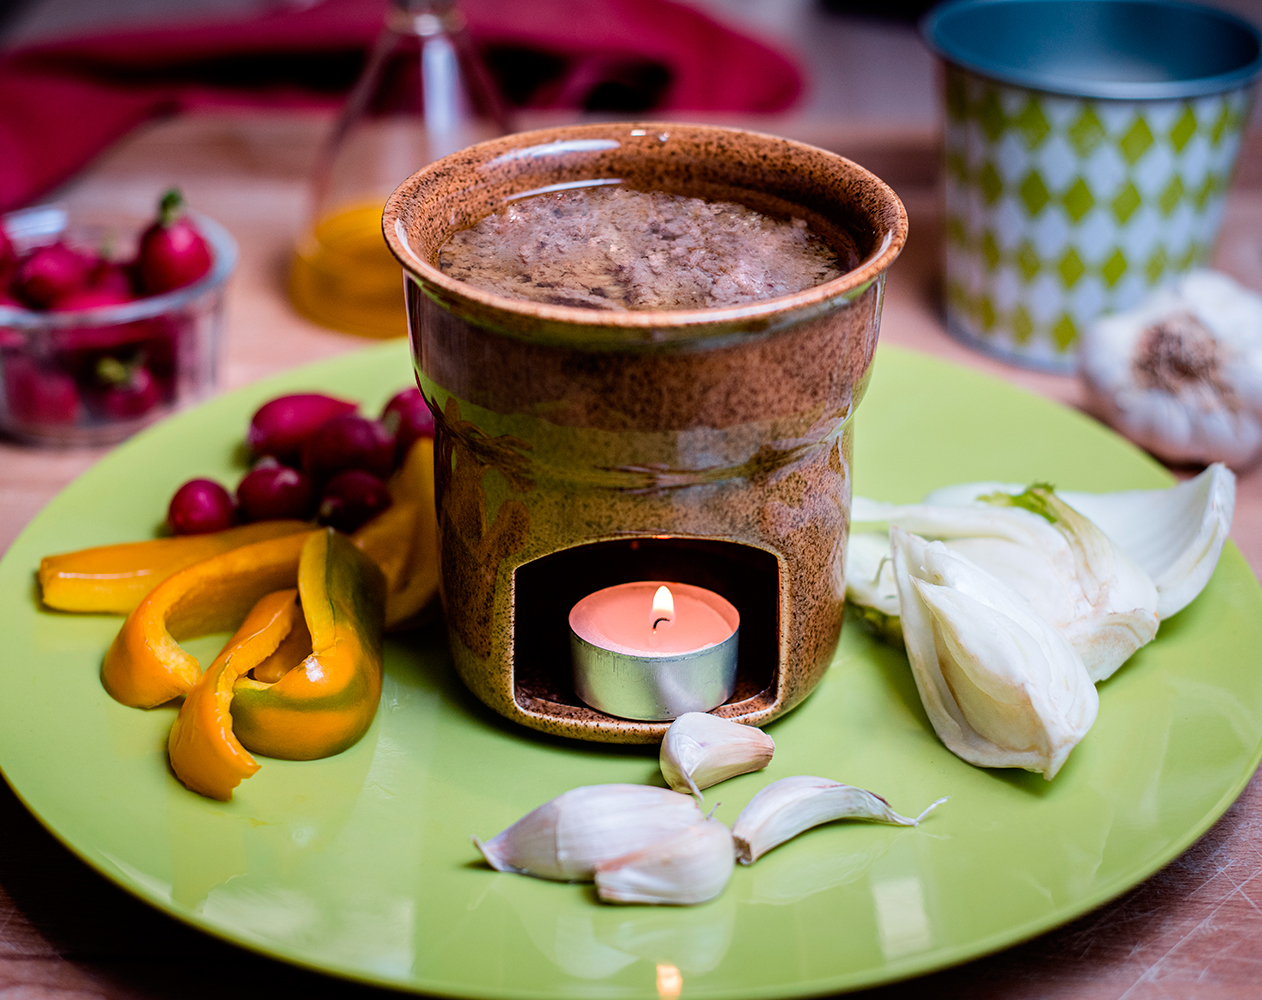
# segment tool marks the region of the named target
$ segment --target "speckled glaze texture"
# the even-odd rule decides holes
[[[611,555],[594,563],[617,578],[618,544],[670,545],[672,539],[723,542],[772,568],[771,599],[754,609],[769,639],[765,647],[745,646],[748,611],[742,611],[742,649],[736,692],[715,714],[761,725],[793,707],[810,693],[831,661],[841,626],[844,590],[841,566],[849,519],[852,416],[865,388],[878,332],[884,273],[906,240],[906,215],[894,192],[871,174],[841,156],[767,135],[700,126],[622,122],[523,133],[479,145],[432,164],[401,185],[385,207],[385,239],[405,269],[410,332],[419,383],[437,419],[436,472],[444,603],[452,652],[461,678],[483,702],[510,719],[553,734],[612,742],[658,741],[668,723],[621,720],[584,706],[574,695],[564,654],[525,661],[525,633],[553,610],[538,585],[560,557],[603,542]],[[840,278],[789,296],[728,308],[667,312],[610,312],[508,299],[450,279],[434,265],[444,239],[515,197],[594,181],[739,201],[763,211],[805,216],[852,268]],[[558,594],[580,596],[597,587],[557,575]]]

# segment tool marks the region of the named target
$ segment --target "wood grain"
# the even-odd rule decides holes
[[[1243,795],[1200,841],[1169,866],[1122,897],[1071,924],[1007,951],[919,979],[870,991],[870,997],[1009,998],[1250,998],[1262,995],[1262,781],[1256,776]],[[115,1000],[168,997],[371,997],[386,993],[293,968],[213,939],[142,904],[82,864],[41,827],[8,788],[0,785],[0,1000]],[[289,308],[282,291],[289,249],[304,222],[305,177],[328,119],[317,114],[234,113],[194,116],[150,125],[104,156],[62,193],[70,205],[105,205],[145,214],[163,188],[178,182],[193,205],[225,224],[241,244],[241,264],[229,290],[222,387],[233,388],[299,364],[356,349],[365,342],[311,325]],[[934,135],[907,130],[847,130],[826,124],[778,119],[743,123],[833,148],[872,167],[894,185],[909,207],[912,237],[889,279],[882,338],[979,369],[1075,407],[1084,401],[1075,379],[1022,371],[974,353],[945,336],[939,315],[937,155]],[[0,551],[52,496],[105,452],[101,449],[43,451],[0,440]],[[1229,203],[1215,264],[1255,289],[1262,289],[1262,134],[1252,134]],[[1233,535],[1256,574],[1262,567],[1262,469],[1242,475]]]

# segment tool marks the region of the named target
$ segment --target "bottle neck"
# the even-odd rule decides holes
[[[387,16],[387,26],[396,33],[421,37],[428,37],[441,34],[455,34],[465,27],[465,18],[455,0],[393,0]]]

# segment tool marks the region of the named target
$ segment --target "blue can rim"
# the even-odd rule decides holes
[[[1074,97],[1122,100],[1163,100],[1187,98],[1225,92],[1248,86],[1262,73],[1262,33],[1250,22],[1233,13],[1218,8],[1179,0],[950,0],[930,10],[920,22],[920,33],[926,45],[943,60],[987,78],[1026,88]],[[1190,78],[1151,80],[1092,79],[1078,75],[1072,77],[1023,64],[1013,50],[995,54],[968,49],[951,36],[951,28],[960,26],[962,18],[977,18],[1001,8],[1031,7],[1023,26],[1030,38],[1047,34],[1033,8],[1067,8],[1075,6],[1125,12],[1128,7],[1138,18],[1163,12],[1218,21],[1223,28],[1238,31],[1242,40],[1253,42],[1253,58],[1227,71]]]

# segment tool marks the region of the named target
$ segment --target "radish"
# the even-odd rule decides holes
[[[211,269],[212,255],[208,244],[195,225],[183,212],[184,202],[179,189],[172,188],[163,195],[159,203],[159,218],[142,234],[137,262],[137,272],[144,290],[150,294],[158,294],[191,284],[205,275]]]
[[[173,496],[168,509],[168,521],[173,533],[177,535],[198,534],[226,529],[232,525],[235,512],[235,507],[232,497],[223,486],[212,480],[200,478],[188,481],[179,488]]]

